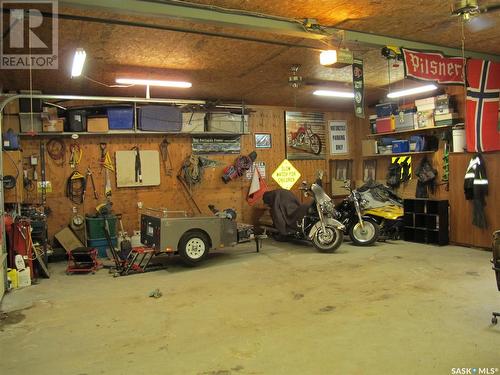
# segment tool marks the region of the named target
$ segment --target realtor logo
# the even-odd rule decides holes
[[[58,69],[58,5],[57,0],[26,1],[18,0],[0,0],[1,17],[0,24],[3,36],[0,42],[0,69]]]

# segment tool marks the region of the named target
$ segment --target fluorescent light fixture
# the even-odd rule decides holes
[[[428,84],[430,85],[421,86],[409,89],[398,91],[392,92],[387,95],[388,98],[396,98],[400,97],[413,95],[426,92],[435,90],[439,87],[433,84]]]
[[[183,88],[189,88],[193,85],[189,82],[177,81],[155,80],[142,79],[124,78],[119,78],[115,80],[117,84],[135,85],[154,86],[166,87]]]
[[[314,95],[321,96],[333,97],[344,98],[354,98],[354,93],[352,92],[339,91],[331,90],[317,90],[313,92]]]
[[[337,51],[335,50],[325,50],[327,51],[322,51],[320,54],[320,64],[322,65],[326,65],[326,66],[335,64],[337,61]]]
[[[73,60],[71,73],[71,77],[78,77],[81,75],[86,58],[86,53],[84,49],[82,48],[77,48],[75,52]]]

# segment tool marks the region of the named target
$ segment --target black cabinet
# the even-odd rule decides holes
[[[447,200],[413,199],[404,199],[404,240],[413,242],[446,245],[449,243],[449,230],[448,209],[449,205]]]

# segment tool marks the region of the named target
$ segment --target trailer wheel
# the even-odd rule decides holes
[[[202,262],[207,255],[209,250],[209,242],[206,235],[202,232],[198,230],[194,230],[185,233],[181,238],[179,242],[178,252],[182,259],[185,264],[189,266],[195,266]]]

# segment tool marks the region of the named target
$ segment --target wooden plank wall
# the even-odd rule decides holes
[[[463,177],[471,154],[462,153],[450,155],[450,191],[446,191],[444,185],[439,186],[434,198],[449,199],[451,210],[451,227],[450,240],[455,243],[470,246],[489,247],[491,243],[491,233],[500,227],[500,215],[497,207],[500,178],[500,163],[499,152],[485,155],[490,183],[490,194],[487,200],[486,212],[490,225],[486,231],[471,227],[471,203],[464,200],[463,191]],[[125,229],[130,232],[138,227],[139,212],[136,204],[141,201],[144,207],[164,207],[196,213],[175,177],[185,158],[191,154],[191,138],[186,136],[169,136],[170,149],[174,170],[174,176],[167,176],[161,170],[161,183],[160,187],[126,188],[116,189],[113,175],[113,205],[115,212],[122,213]],[[235,208],[242,221],[255,223],[262,214],[265,206],[260,202],[251,208],[245,201],[250,182],[244,178],[225,184],[221,181],[222,167],[206,169],[203,184],[193,189],[193,196],[205,214],[210,214],[207,208],[208,204],[214,204],[220,208]],[[284,114],[286,107],[254,107],[249,119],[251,134],[242,136],[242,155],[254,150],[254,133],[269,132],[272,136],[272,149],[257,149],[258,160],[266,163],[267,183],[271,189],[279,187],[271,178],[272,173],[285,157],[285,137]],[[293,160],[292,162],[302,175],[300,180],[313,181],[316,169],[323,169],[326,173],[324,180],[327,189],[330,193],[330,180],[331,166],[335,159],[353,159],[353,176],[359,186],[362,175],[361,141],[369,132],[368,121],[355,118],[351,112],[330,112],[326,114],[326,120],[346,120],[348,124],[349,154],[334,157],[328,156],[326,160]],[[89,165],[94,172],[97,188],[102,198],[104,181],[99,165],[99,142],[106,141],[112,156],[116,150],[127,150],[138,144],[142,150],[157,150],[162,136],[86,136],[80,138],[79,142],[85,152],[79,170],[83,173]],[[51,159],[47,157],[47,177],[53,184],[53,192],[48,194],[47,204],[53,211],[49,218],[50,236],[68,224],[73,205],[65,196],[65,182],[71,171],[69,164],[58,168]],[[22,145],[25,156],[39,153],[39,143],[42,138],[23,138]],[[377,179],[384,181],[390,157],[377,157]],[[398,191],[401,196],[411,198],[415,196],[416,179],[412,180]],[[88,194],[85,204],[76,207],[80,213],[93,213],[97,202]],[[442,146],[439,151],[430,155],[434,166],[442,174]],[[235,160],[236,155],[218,155],[210,157],[228,164]],[[27,201],[37,202],[39,198],[35,193],[27,194]],[[413,155],[413,167],[417,165],[423,156]],[[292,189],[299,195],[297,183]],[[72,141],[68,138],[64,138],[67,146]],[[463,102],[458,107],[463,108]]]
[[[49,235],[51,236],[68,224],[74,206],[82,214],[95,213],[95,205],[103,202],[104,174],[99,165],[99,142],[106,141],[112,158],[116,150],[129,150],[137,144],[141,150],[157,150],[163,136],[126,135],[100,136],[87,135],[79,137],[78,141],[83,151],[83,158],[77,169],[83,174],[89,166],[94,173],[96,187],[100,197],[98,201],[93,199],[90,185],[84,204],[75,206],[65,195],[66,180],[72,171],[67,161],[69,156],[66,150],[66,162],[62,168],[47,156],[46,174],[53,187],[53,191],[47,195],[47,204],[53,212],[49,217]],[[187,198],[180,184],[175,177],[186,157],[191,154],[191,137],[172,135],[167,137],[171,143],[169,149],[174,171],[173,176],[167,176],[161,169],[161,185],[157,187],[125,188],[117,189],[114,176],[112,176],[113,192],[112,198],[114,212],[123,214],[123,223],[126,230],[130,232],[139,227],[139,212],[137,203],[142,201],[143,207],[166,207],[172,210],[186,210],[194,215],[196,211]],[[210,214],[207,204],[213,204],[220,208],[235,208],[243,221],[252,222],[258,216],[260,204],[255,209],[248,206],[245,200],[250,183],[245,177],[224,185],[221,179],[223,167],[205,169],[203,185],[194,187],[192,191],[194,197],[204,214]],[[271,189],[278,187],[271,177],[272,173],[285,157],[285,137],[284,114],[286,108],[278,107],[254,107],[249,120],[252,134],[242,136],[242,154],[247,154],[254,150],[254,132],[269,132],[272,136],[272,149],[257,149],[258,160],[266,163],[267,181]],[[302,175],[300,179],[311,181],[317,169],[322,169],[326,171],[325,181],[328,181],[328,160],[298,160],[292,162]],[[349,113],[332,113],[326,113],[326,119],[347,119],[350,126],[350,143],[351,157],[355,154],[357,140],[353,128],[353,116]],[[47,137],[36,137],[30,138],[22,137],[23,156],[38,155],[41,141],[48,141]],[[238,155],[214,155],[209,157],[227,164],[232,163]],[[37,203],[41,200],[39,194],[35,191],[26,195],[25,202]],[[72,141],[69,137],[63,137],[67,150]]]

